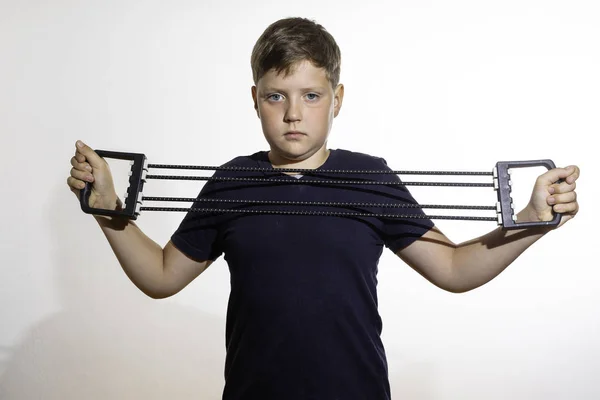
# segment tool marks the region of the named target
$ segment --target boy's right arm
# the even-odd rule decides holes
[[[174,295],[186,286],[211,264],[211,260],[193,260],[185,255],[175,247],[171,241],[163,248],[143,233],[135,223],[127,218],[98,216],[94,216],[100,226],[125,273],[136,286],[147,295],[153,298],[164,298]],[[105,209],[114,209],[120,207],[120,202],[114,188],[108,164],[91,149],[87,146],[77,147],[75,155],[71,160],[72,167],[71,174],[67,181],[71,190],[79,199],[80,191],[85,186],[85,181],[93,183],[93,187],[89,202],[90,207]]]

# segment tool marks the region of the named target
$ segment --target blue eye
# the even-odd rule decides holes
[[[273,96],[278,96],[282,97],[281,96],[280,94],[272,94],[268,96],[268,99],[273,99]],[[276,99],[273,100],[277,101]]]
[[[313,98],[309,98],[309,100],[315,100],[320,96],[315,93],[310,93],[306,95],[309,96],[316,96]]]

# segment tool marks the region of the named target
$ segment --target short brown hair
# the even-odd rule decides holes
[[[264,74],[273,68],[278,73],[284,72],[284,77],[292,73],[297,63],[306,60],[311,61],[315,67],[324,68],[328,79],[334,90],[339,82],[341,63],[341,52],[332,35],[326,31],[324,27],[309,19],[296,17],[279,20],[269,25],[257,41],[253,49],[251,57],[251,66],[255,85]]]

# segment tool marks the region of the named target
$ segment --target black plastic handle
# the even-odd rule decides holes
[[[92,183],[86,182],[85,188],[80,190],[80,199],[81,209],[86,213],[95,215],[114,216],[126,217],[130,219],[135,220],[139,214],[139,207],[141,203],[140,195],[143,189],[143,185],[145,181],[145,172],[147,172],[147,166],[145,154],[136,153],[118,152],[102,150],[94,150],[100,157],[127,160],[132,161],[132,165],[127,192],[127,196],[124,202],[124,206],[122,210],[108,210],[89,207],[89,199],[92,189]]]
[[[499,162],[496,164],[497,182],[497,189],[498,199],[500,206],[500,215],[503,228],[508,230],[542,226],[549,227],[555,227],[560,223],[561,217],[560,213],[554,213],[554,217],[551,221],[525,222],[518,223],[513,218],[514,212],[511,195],[511,183],[510,179],[509,168],[517,168],[542,166],[547,168],[548,170],[556,168],[554,162],[548,159],[542,160],[516,161]]]

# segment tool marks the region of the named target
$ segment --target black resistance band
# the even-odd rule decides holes
[[[505,229],[516,229],[539,226],[557,226],[560,221],[560,214],[555,214],[552,221],[530,222],[517,223],[511,195],[510,168],[542,166],[551,169],[556,167],[551,160],[541,160],[498,162],[491,172],[441,171],[349,170],[306,169],[283,169],[240,167],[227,167],[157,164],[148,164],[145,154],[95,150],[98,155],[104,158],[130,160],[129,185],[122,210],[108,210],[92,208],[88,205],[92,184],[87,181],[80,197],[82,211],[89,214],[126,217],[133,220],[143,211],[167,211],[213,213],[299,215],[308,216],[365,217],[405,219],[437,219],[483,221],[495,221]],[[481,206],[398,203],[305,202],[301,201],[257,200],[169,197],[151,197],[142,195],[143,185],[150,179],[167,180],[192,180],[234,182],[259,182],[271,184],[350,185],[356,186],[369,185],[406,186],[479,187],[493,188],[497,193],[498,201],[495,206]],[[267,175],[263,178],[251,177],[223,177],[160,175],[148,174],[149,169],[211,170],[216,171],[272,173],[276,175],[287,172],[306,175],[334,174],[421,175],[470,176],[491,176],[491,183],[466,182],[453,182],[391,181],[335,179],[284,179],[272,178]],[[147,207],[142,204],[149,201],[209,203],[235,203],[259,205],[280,205],[304,207],[310,206],[345,207],[363,207],[424,209],[496,210],[496,217],[407,214],[294,210],[258,210],[254,209]]]

